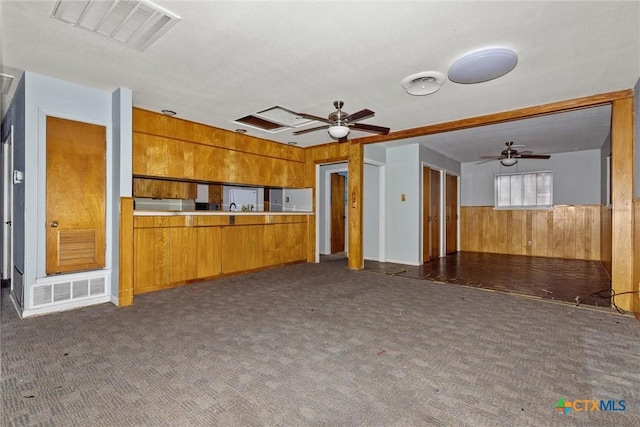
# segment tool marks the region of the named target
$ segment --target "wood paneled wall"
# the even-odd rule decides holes
[[[551,210],[496,210],[492,207],[483,206],[461,207],[461,217],[460,221],[461,231],[461,251],[483,252],[576,259],[601,260],[601,206],[582,206],[556,206]]]
[[[301,148],[236,133],[140,109],[133,108],[133,175],[140,177],[155,177],[182,180],[217,182],[252,185],[299,188],[304,187],[305,173],[305,151]]]
[[[636,293],[633,296],[633,310],[637,319],[640,320],[640,199],[635,199],[633,203],[634,215],[634,240],[633,263],[633,289]]]
[[[612,273],[612,210],[610,206],[602,207],[601,224],[601,261],[603,266],[609,275],[610,277]]]
[[[331,143],[309,147],[305,149],[305,168],[304,187],[313,189],[312,199],[313,207],[313,211],[317,213],[316,200],[316,166],[320,164],[325,164],[348,161],[349,157],[349,143]],[[315,221],[315,217],[309,216],[308,239],[307,262],[315,262],[316,232]]]

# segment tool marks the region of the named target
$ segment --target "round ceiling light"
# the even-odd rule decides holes
[[[448,72],[448,78],[454,82],[464,84],[469,84],[485,82],[497,78],[506,74],[514,69],[518,62],[518,56],[514,51],[504,48],[487,48],[469,53],[454,62]]]
[[[419,96],[428,95],[438,91],[445,80],[445,76],[441,73],[434,71],[428,71],[424,72],[413,74],[402,80],[401,85],[410,95]]]

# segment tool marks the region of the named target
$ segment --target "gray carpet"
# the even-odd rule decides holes
[[[19,321],[3,289],[1,321],[2,426],[405,426],[640,425],[640,324],[635,319],[599,310],[548,302],[465,287],[345,269],[341,261],[302,264],[137,296],[133,307],[119,309],[109,304]],[[626,411],[570,412],[565,416],[554,408],[560,396],[568,401],[583,399],[625,400]]]

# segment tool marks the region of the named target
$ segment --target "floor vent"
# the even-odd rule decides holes
[[[52,276],[44,279],[32,287],[33,308],[49,304],[62,303],[102,296],[107,294],[106,285],[108,281],[107,273],[102,273],[97,275],[93,272],[90,278],[87,274],[81,273],[72,277]]]

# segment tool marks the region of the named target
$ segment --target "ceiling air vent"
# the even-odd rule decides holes
[[[54,6],[51,16],[61,21],[98,34],[124,44],[139,51],[143,51],[180,20],[178,16],[147,0],[115,0],[111,1],[99,0],[58,0]]]
[[[9,90],[14,79],[14,76],[8,75],[9,74],[0,73],[0,94],[5,95],[9,94]]]
[[[305,118],[290,110],[279,106],[274,106],[269,108],[236,120],[234,122],[253,127],[267,132],[274,133],[304,125],[313,121]]]
[[[269,120],[264,119],[254,115],[249,115],[235,120],[235,122],[241,124],[269,132],[274,133],[290,128],[289,127]]]

